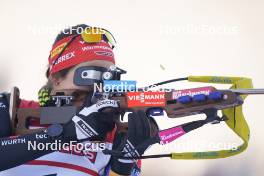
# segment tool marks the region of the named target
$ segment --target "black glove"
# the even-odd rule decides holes
[[[123,157],[130,157],[130,159],[118,159],[118,157],[112,157],[111,164],[111,170],[116,173],[122,175],[130,175],[131,172],[136,163],[136,159],[131,158],[137,158],[143,155],[147,148],[151,145],[157,142],[158,127],[155,121],[151,117],[147,117],[144,111],[137,111],[139,112],[130,113],[128,116],[128,129],[127,133],[121,133],[117,134],[116,140],[114,142],[113,150],[117,152],[123,153]]]
[[[114,119],[118,114],[112,111],[112,112],[105,113],[107,112],[101,112],[103,109],[108,108],[112,108],[117,109],[119,106],[117,102],[113,100],[102,100],[95,104],[87,107],[85,106],[74,116],[70,122],[64,125],[64,133],[63,131],[64,138],[72,140],[76,139],[81,140],[87,139],[90,140],[99,140],[101,141],[105,139],[107,133],[113,130],[114,126],[115,126]]]
[[[0,138],[10,136],[12,131],[11,126],[11,122],[9,112],[9,106],[7,98],[7,94],[2,94],[4,93],[0,94]]]

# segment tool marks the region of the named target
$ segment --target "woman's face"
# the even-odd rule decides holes
[[[108,68],[113,65],[114,65],[112,62],[100,60],[95,60],[93,61],[85,62],[77,65],[70,69],[66,76],[62,78],[58,78],[50,77],[51,81],[52,81],[53,87],[52,94],[56,94],[56,92],[64,92],[66,96],[67,95],[73,95],[75,99],[74,98],[73,105],[76,106],[81,106],[85,100],[86,97],[88,93],[89,92],[93,91],[93,86],[78,86],[73,83],[74,74],[76,69],[83,66],[96,66]]]

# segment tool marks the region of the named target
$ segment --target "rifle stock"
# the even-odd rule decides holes
[[[165,103],[164,106],[137,106],[137,105],[130,107],[128,103],[128,97],[127,92],[121,93],[110,93],[109,99],[118,101],[120,105],[120,112],[137,111],[142,110],[153,116],[158,115],[154,112],[159,112],[158,114],[165,111],[169,118],[176,118],[198,114],[204,113],[205,110],[209,109],[213,109],[220,110],[241,105],[243,101],[237,92],[233,92],[232,90],[218,90],[212,87],[206,87],[213,92],[220,92],[224,97],[216,101],[208,99],[202,102],[195,102],[195,101],[184,104],[173,98],[173,93],[175,90],[168,92],[164,92]],[[39,119],[40,119],[40,115],[41,107],[39,109],[27,108],[18,108],[19,98],[19,90],[15,87],[12,91],[11,96],[12,100],[11,113],[11,118],[13,130],[13,133],[17,135],[27,134],[37,132],[44,129],[29,129],[28,124],[29,119],[33,117]],[[116,122],[119,130],[125,131],[127,128],[127,123],[121,123],[118,118]],[[192,90],[191,88],[187,90]]]

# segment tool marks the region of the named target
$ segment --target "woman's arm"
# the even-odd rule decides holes
[[[8,106],[8,102],[6,94],[2,93],[2,95],[0,92],[0,138],[10,136],[12,131],[11,130],[11,122],[9,114]]]
[[[110,107],[115,108],[117,107],[117,103],[108,104],[103,102],[99,105],[96,104],[89,107],[85,107],[78,113],[66,124],[57,126],[61,127],[61,132],[57,135],[51,135],[51,131],[56,132],[58,128],[55,129],[48,127],[48,129],[42,132],[26,135],[11,137],[0,138],[0,155],[3,159],[0,160],[0,171],[15,167],[33,160],[45,155],[53,152],[51,144],[57,141],[61,144],[69,143],[70,141],[87,140],[96,140],[105,138],[106,134],[114,129],[114,124],[112,114],[105,113],[99,112],[102,108]],[[45,146],[44,150],[41,148],[37,148],[32,147],[32,145],[36,146],[40,145]]]

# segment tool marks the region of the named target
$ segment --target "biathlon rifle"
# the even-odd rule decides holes
[[[234,149],[217,151],[195,152],[174,153],[158,155],[141,156],[137,159],[142,159],[162,157],[169,157],[172,159],[209,159],[222,158],[236,155],[244,151],[248,145],[250,131],[242,110],[242,106],[247,95],[256,94],[264,94],[264,89],[253,89],[251,78],[237,77],[205,76],[189,76],[189,77],[170,80],[148,86],[150,88],[177,81],[183,81],[207,83],[214,84],[231,84],[230,89],[220,90],[211,86],[180,90],[171,89],[168,91],[152,91],[144,92],[140,90],[136,92],[100,92],[93,95],[99,100],[106,99],[118,101],[122,112],[127,112],[141,110],[145,111],[148,116],[162,116],[166,111],[166,115],[170,118],[181,118],[196,114],[205,114],[207,119],[190,122],[174,127],[165,130],[159,131],[158,143],[166,144],[172,142],[181,136],[208,123],[215,124],[222,122],[222,121],[226,123],[228,127],[242,139],[244,143]],[[29,118],[34,117],[39,118],[41,109],[17,109],[17,101],[19,94],[17,89],[15,89],[11,95],[11,104],[13,105],[10,110],[13,125],[14,133],[19,134],[25,134],[34,132],[39,130],[28,129],[26,125]],[[127,123],[122,123],[118,122],[117,124],[123,129],[127,127]],[[106,153],[118,156],[114,151],[107,151]],[[222,111],[222,117],[218,117],[218,111]]]

